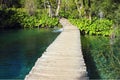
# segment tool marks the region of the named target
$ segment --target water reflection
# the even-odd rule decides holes
[[[113,43],[111,46],[109,38],[109,37],[92,36],[83,36],[81,37],[82,43],[82,48],[84,56],[87,66],[90,79],[119,79],[120,77],[119,78],[120,72],[120,46],[119,39],[115,39],[114,45]]]
[[[51,42],[56,38],[59,33],[54,33],[50,30],[46,29],[47,30],[19,30],[13,31],[15,30],[11,31],[12,30],[8,31],[1,31],[0,34],[0,79],[24,79],[25,75],[29,72],[32,67],[37,59],[39,57],[43,54],[42,53]]]

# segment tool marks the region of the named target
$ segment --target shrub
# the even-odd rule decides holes
[[[24,9],[20,8],[21,9],[9,8],[11,9],[1,10],[0,11],[0,16],[1,14],[0,23],[1,21],[0,25],[3,26],[0,28],[6,28],[4,27],[10,28],[11,27],[18,28],[19,25],[21,29],[22,28],[31,28],[29,29],[41,27],[44,28],[45,27],[50,28],[56,26],[58,26],[59,22],[58,23],[59,19],[57,18],[51,18],[47,16],[49,15],[39,15],[39,12],[37,12],[37,14],[32,16],[28,15],[25,11]]]
[[[110,35],[110,34],[112,30],[112,26],[113,22],[107,19],[103,19],[99,20],[100,19],[94,19],[91,21],[87,19],[70,19],[70,22],[74,25],[75,25],[79,28],[81,32],[84,31],[85,31],[85,34],[94,35],[101,35],[105,36],[108,35],[106,36]]]

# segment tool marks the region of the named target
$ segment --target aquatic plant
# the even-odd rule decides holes
[[[88,55],[92,57],[88,57],[85,59],[92,58],[93,61],[95,66],[96,66],[96,70],[98,73],[100,77],[96,78],[99,79],[97,78],[106,79],[118,79],[120,78],[119,74],[120,76],[120,68],[119,70],[120,64],[120,50],[119,52],[120,48],[119,49],[120,45],[118,42],[118,40],[116,41],[117,42],[111,45],[109,42],[109,38],[108,37],[92,36],[87,36],[83,37],[86,38],[86,42],[83,42],[88,44],[85,44],[81,43],[83,44],[83,49],[85,49],[83,53],[85,54],[83,55]],[[91,62],[88,61],[87,63],[89,63],[89,66],[92,67],[93,64],[90,64]],[[93,79],[97,77],[91,77]],[[90,50],[88,51],[85,50]],[[92,75],[91,73],[90,75]]]

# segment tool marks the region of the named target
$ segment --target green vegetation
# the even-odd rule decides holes
[[[7,80],[5,79],[11,80],[9,79],[16,80],[24,80],[25,76],[30,72],[36,61],[42,54],[46,49],[54,40],[59,34],[60,33],[53,33],[52,30],[54,29],[39,29],[41,30],[35,29],[22,29],[20,30],[8,30],[0,31],[0,79],[2,79]]]
[[[85,32],[86,34],[101,35],[105,36],[106,35],[111,35],[112,31],[113,28],[113,31],[115,26],[115,28],[118,28],[120,23],[119,24],[120,20],[119,18],[120,16],[120,8],[119,3],[120,1],[116,0],[98,0],[100,1],[92,0],[17,0],[19,1],[13,0],[1,0],[0,3],[0,15],[2,16],[0,19],[0,28],[12,28],[10,27],[16,28],[14,27],[23,28],[38,28],[59,26],[59,21],[58,17],[64,17],[70,19],[70,21],[74,24],[79,27],[80,30]],[[114,27],[112,26],[114,25]],[[74,19],[76,20],[73,20]]]
[[[104,79],[118,79],[120,78],[119,74],[120,76],[120,68],[119,70],[120,64],[120,54],[119,49],[120,43],[117,43],[120,41],[115,42],[115,43],[116,44],[112,45],[108,42],[110,42],[108,37],[94,36],[84,36],[86,37],[82,37],[82,42],[83,50],[85,57],[86,61],[87,59],[87,64],[90,70],[88,71],[90,71],[89,75],[91,79],[95,79],[93,78],[99,79],[97,78]],[[99,76],[97,75],[98,73],[99,75]],[[92,59],[91,61],[89,60]],[[96,70],[96,74],[95,72]],[[94,65],[96,66],[93,66]]]
[[[26,28],[31,28],[29,29],[36,28],[52,28],[56,26],[60,27],[61,25],[59,23],[59,18],[55,17],[52,14],[54,13],[49,13],[50,9],[49,11],[49,7],[46,7],[50,5],[57,6],[52,4],[55,3],[53,1],[47,2],[42,1],[44,0],[40,1],[42,0],[21,0],[17,1],[11,0],[1,0],[0,3],[0,16],[1,14],[0,21],[0,28],[5,29],[11,29]],[[47,4],[50,3],[51,3],[51,4]]]
[[[0,20],[0,24],[1,24],[0,28],[32,28],[30,29],[35,28],[42,28],[40,27],[45,28],[43,27],[47,28],[46,27],[52,28],[50,27],[58,26],[59,22],[58,24],[58,18],[51,18],[46,15],[41,14],[43,15],[31,15],[33,16],[28,15],[25,11],[22,10],[24,9],[20,9],[10,8],[11,9],[1,10],[0,11],[1,19]]]
[[[106,36],[110,35],[112,30],[114,30],[112,28],[113,22],[107,19],[103,19],[99,20],[100,19],[94,19],[93,21],[86,19],[70,19],[70,22],[74,24],[72,25],[76,25],[81,31],[83,33],[91,35],[101,35]]]
[[[10,29],[27,28],[31,29],[36,28],[52,28],[56,26],[60,26],[59,22],[59,18],[63,17],[69,19],[72,24],[77,26],[80,30],[82,33],[90,35],[105,36],[110,39],[110,44],[108,43],[109,41],[108,40],[105,42],[109,44],[102,44],[102,41],[99,42],[101,43],[96,43],[95,44],[96,40],[89,40],[91,44],[90,46],[93,46],[93,52],[90,52],[89,55],[92,56],[93,59],[96,64],[98,63],[97,67],[96,65],[98,71],[100,72],[99,74],[101,79],[108,78],[113,78],[117,79],[120,74],[120,70],[118,67],[120,66],[119,61],[119,45],[120,35],[119,37],[120,29],[120,0],[0,0],[0,28],[5,29]],[[102,45],[102,47],[100,46],[96,47],[96,45]],[[102,48],[104,47],[105,49]]]

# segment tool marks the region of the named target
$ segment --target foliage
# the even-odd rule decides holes
[[[25,0],[25,8],[28,14],[30,15],[34,15],[37,7],[36,4],[37,3],[36,0]]]
[[[82,41],[84,42],[83,48],[85,49],[84,51],[85,55],[89,54],[93,59],[93,60],[95,63],[97,71],[98,72],[101,79],[118,79],[120,78],[119,74],[120,76],[120,67],[119,69],[120,65],[120,55],[119,48],[120,44],[118,43],[119,41],[118,39],[115,44],[111,45],[109,42],[109,38],[108,37],[92,36],[86,36],[84,37],[88,40],[86,42]],[[90,65],[92,65],[91,63]],[[89,61],[88,62],[89,64]]]
[[[100,19],[95,19],[91,21],[87,19],[70,19],[70,22],[74,25],[75,25],[83,32],[84,30],[85,34],[94,35],[104,35],[102,36],[110,35],[112,30],[112,26],[113,22],[110,20],[106,19],[102,19],[98,20]]]
[[[10,16],[13,16],[16,12],[17,11],[10,10],[6,9],[8,10],[0,10],[0,16],[1,14],[0,21],[0,28],[8,28],[6,27],[11,28],[13,25],[13,23],[16,24],[16,22],[11,20],[12,17]]]
[[[79,18],[79,15],[77,11],[75,10],[71,11],[60,11],[60,17],[62,17],[66,18],[75,19]]]
[[[24,11],[26,10],[11,8],[10,8],[6,10],[1,10],[0,12],[1,16],[0,20],[1,24],[0,22],[1,27],[0,28],[9,28],[7,27],[12,28],[10,27],[18,28],[18,26],[21,28],[30,28],[33,29],[31,28],[49,27],[49,28],[53,27],[58,26],[59,22],[58,24],[58,18],[50,18],[46,15],[37,15],[33,16],[35,15],[31,16],[29,15]]]

